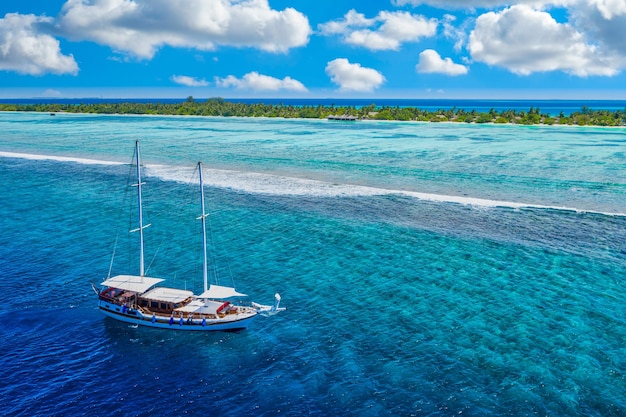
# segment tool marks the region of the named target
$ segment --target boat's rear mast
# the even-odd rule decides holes
[[[208,271],[207,248],[206,219],[205,204],[202,170],[202,163],[198,162],[197,166],[199,174],[199,180],[201,199],[201,216],[198,218],[202,221],[203,251],[203,274],[204,292],[208,291]]]
[[[144,262],[144,240],[143,229],[149,227],[151,224],[143,225],[142,189],[143,184],[141,180],[141,160],[139,146],[139,142],[137,139],[135,146],[136,169],[137,183],[132,185],[137,187],[138,209],[138,228],[131,230],[131,232],[139,232],[140,240],[140,256],[139,263],[140,271],[139,275],[143,278],[145,274]]]

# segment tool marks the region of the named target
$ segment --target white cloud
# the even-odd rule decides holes
[[[42,75],[48,73],[77,75],[79,68],[72,55],[63,55],[60,49],[60,44],[58,40],[48,34],[43,33],[39,26],[49,25],[53,20],[48,17],[39,17],[31,14],[25,15],[10,13],[0,19],[0,70],[14,71],[19,73],[31,75]]]
[[[110,47],[120,52],[144,59],[150,59],[160,47],[165,45],[203,50],[213,50],[219,45],[256,48],[271,52],[285,52],[292,48],[306,45],[311,31],[307,17],[291,7],[279,12],[271,9],[267,0],[249,0],[245,1],[225,0],[67,0],[58,19],[58,27],[69,38],[77,40],[90,40]]]
[[[465,26],[467,22],[463,23],[460,27],[456,27],[453,23],[456,21],[456,17],[449,14],[445,14],[442,23],[443,27],[443,33],[446,38],[455,41],[454,49],[458,51],[463,47],[466,41],[467,36],[467,32]]]
[[[428,5],[442,9],[468,9],[472,10],[478,8],[485,8],[490,9],[519,4],[523,4],[539,8],[551,5],[566,5],[578,0],[518,0],[514,1],[508,0],[392,0],[392,4],[396,6],[402,6],[409,5],[413,6]]]
[[[318,25],[319,32],[324,35],[341,35],[346,43],[374,50],[398,50],[402,42],[415,42],[425,37],[430,37],[435,35],[438,23],[436,19],[428,19],[423,16],[415,15],[405,12],[393,12],[381,11],[374,19],[368,19],[362,14],[358,13],[354,10],[350,10],[342,19]]]
[[[318,28],[323,35],[344,34],[350,28],[366,27],[376,24],[376,19],[368,19],[362,14],[353,9],[352,9],[345,14],[343,19],[333,21],[318,25]]]
[[[605,20],[611,20],[615,17],[623,16],[626,15],[626,0],[588,0],[587,4],[592,7],[596,8],[600,12],[602,16]]]
[[[603,75],[608,76],[616,74],[618,70],[613,59],[601,54],[597,47],[586,42],[584,36],[570,25],[559,23],[547,12],[539,11],[523,5],[516,5],[499,12],[489,12],[477,17],[475,28],[470,34],[468,48],[474,60],[505,68],[517,74],[526,75],[536,72],[559,71],[578,76]]]
[[[46,90],[42,92],[40,96],[42,97],[51,98],[55,98],[62,97],[62,93],[60,91],[53,89],[46,89]]]
[[[421,73],[437,73],[454,76],[467,74],[468,70],[468,67],[455,63],[449,58],[442,59],[440,55],[435,50],[427,49],[420,53],[419,58],[419,62],[416,66],[416,70]]]
[[[599,0],[585,1],[581,0],[576,6],[571,9],[572,19],[580,30],[593,36],[595,42],[604,50],[608,53],[612,54],[615,59],[619,61],[622,67],[626,67],[626,0]]]
[[[207,86],[208,82],[203,79],[197,79],[189,76],[179,75],[172,75],[171,80],[177,84],[183,85],[191,87],[196,87]]]
[[[218,87],[226,88],[249,89],[257,91],[276,91],[283,90],[300,92],[304,92],[308,91],[302,83],[290,77],[286,77],[281,80],[270,76],[260,74],[257,72],[251,72],[246,74],[240,79],[230,75],[224,78],[215,77],[215,82]]]
[[[354,65],[344,58],[339,58],[328,62],[325,71],[331,77],[331,81],[339,86],[342,91],[370,92],[382,85],[386,78],[379,72],[370,68],[365,68],[356,63]]]

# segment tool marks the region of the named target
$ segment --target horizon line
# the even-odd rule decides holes
[[[283,97],[246,97],[198,96],[189,95],[178,97],[145,97],[140,96],[124,97],[81,96],[67,97],[42,97],[38,96],[22,97],[0,97],[0,101],[15,100],[79,100],[83,99],[98,100],[186,100],[190,97],[196,100],[200,100],[223,99],[224,101],[233,100],[253,100],[257,101],[270,100],[287,100],[291,101],[296,100],[308,101],[325,100],[358,101],[366,100],[405,101],[513,101],[518,101],[539,102],[544,101],[557,102],[578,102],[582,101],[599,102],[622,102],[626,103],[626,99],[604,98],[464,98],[460,97],[456,98],[445,97],[441,98],[411,98],[403,97],[399,98],[395,97]]]

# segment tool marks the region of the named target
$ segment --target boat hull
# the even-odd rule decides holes
[[[119,305],[100,300],[99,305],[100,311],[108,317],[112,318],[119,321],[139,326],[180,331],[236,331],[246,329],[250,323],[258,314],[234,314],[225,318],[213,319],[182,319],[177,317],[151,316],[142,313],[141,311],[133,309],[125,309]]]

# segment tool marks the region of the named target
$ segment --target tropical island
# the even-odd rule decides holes
[[[132,102],[77,104],[47,103],[35,104],[0,104],[0,111],[18,111],[59,113],[63,112],[72,113],[200,116],[247,117],[270,117],[316,119],[408,121],[431,122],[484,123],[532,125],[622,126],[626,126],[626,109],[614,111],[604,110],[594,110],[584,106],[578,111],[567,114],[552,115],[541,112],[539,108],[532,107],[527,111],[510,110],[482,112],[455,108],[431,111],[413,107],[389,106],[378,106],[374,103],[366,106],[337,106],[331,105],[303,106],[276,104],[231,102],[218,97],[200,101],[190,97],[179,103],[161,103],[157,102],[143,103]]]

